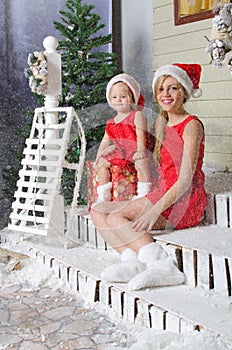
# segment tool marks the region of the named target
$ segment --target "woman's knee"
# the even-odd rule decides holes
[[[109,214],[107,217],[107,222],[109,226],[110,227],[112,228],[117,227],[121,219],[121,215],[116,213],[111,213],[113,214]]]
[[[102,217],[104,215],[98,211],[93,209],[94,208],[91,208],[90,215],[94,223],[97,224],[97,223],[102,221]]]

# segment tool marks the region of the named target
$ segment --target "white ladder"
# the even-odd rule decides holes
[[[15,200],[12,204],[12,211],[8,228],[12,230],[21,231],[28,233],[46,235],[55,221],[55,216],[58,217],[56,208],[63,208],[62,203],[62,197],[60,194],[60,189],[62,172],[64,167],[71,169],[75,171],[75,186],[73,195],[72,208],[77,207],[77,199],[79,195],[79,188],[85,159],[86,145],[84,131],[81,123],[77,115],[72,107],[65,107],[49,108],[43,107],[35,109],[35,112],[30,136],[26,141],[26,146],[24,150],[24,157],[21,163],[23,166],[19,173],[19,179],[17,182],[17,189],[14,195]],[[77,130],[80,141],[80,149],[79,162],[70,164],[65,159],[66,152],[68,145],[69,137],[73,120],[77,123]],[[57,120],[62,120],[57,123],[47,125],[46,120],[46,114],[57,115]],[[56,228],[62,231],[62,227],[55,227]],[[64,218],[61,218],[61,225]],[[56,226],[60,226],[58,222]]]

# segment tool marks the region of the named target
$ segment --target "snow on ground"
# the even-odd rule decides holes
[[[120,328],[122,332],[126,332],[131,334],[134,340],[134,344],[127,350],[176,350],[180,349],[189,350],[231,350],[231,348],[227,347],[220,339],[208,333],[202,332],[194,332],[183,334],[172,333],[167,331],[159,331],[152,329],[148,329],[142,328],[140,323],[132,324],[127,324],[124,320],[120,320]],[[62,288],[53,271],[34,258],[22,260],[22,270],[10,271],[7,269],[5,264],[0,264],[0,284],[2,288],[16,284],[29,285],[31,289],[38,288],[46,285],[53,289]],[[95,303],[91,305],[89,303],[85,303],[85,307],[95,308],[97,312],[104,313],[106,312],[111,321],[117,324],[119,323],[118,316],[115,316],[111,309],[105,307],[99,303]],[[5,243],[0,246],[2,247],[17,252],[28,254],[28,251],[25,251],[25,243],[20,248],[20,243],[15,244],[11,243]],[[122,350],[127,348],[111,347],[105,350],[115,349]],[[71,294],[70,290],[66,292]]]

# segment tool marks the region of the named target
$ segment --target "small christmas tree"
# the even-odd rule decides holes
[[[82,121],[85,132],[87,147],[87,152],[96,148],[103,136],[105,127],[103,114],[107,111],[101,111],[102,123],[97,125],[97,113],[92,112],[87,118],[86,113],[87,107],[89,107],[106,102],[105,93],[107,82],[117,73],[116,58],[116,54],[105,51],[106,45],[112,42],[112,35],[98,35],[98,32],[106,26],[100,22],[101,19],[99,15],[93,12],[95,6],[82,3],[82,0],[67,0],[66,5],[67,11],[60,11],[62,22],[54,21],[55,28],[60,31],[62,38],[59,42],[58,49],[62,56],[62,94],[60,104],[62,106],[72,106],[77,112]],[[62,186],[63,194],[67,204],[70,204],[72,197],[71,195],[75,180],[70,170],[64,168],[62,179]],[[78,145],[79,141],[76,133],[76,137],[72,137],[72,142],[70,143],[67,151],[66,160],[74,162],[79,162]],[[86,179],[84,173],[84,181],[81,187],[81,196],[78,203],[86,203]]]
[[[105,97],[105,92],[106,84],[116,72],[117,68],[115,62],[116,58],[115,54],[103,51],[103,47],[112,41],[112,35],[96,35],[100,30],[106,26],[102,23],[99,23],[101,19],[99,15],[93,12],[94,6],[92,5],[82,4],[82,0],[67,0],[66,6],[69,11],[60,11],[62,23],[55,21],[54,24],[56,29],[59,30],[64,39],[59,41],[59,49],[62,55],[62,87],[63,91],[60,105],[72,106],[76,111],[99,103],[106,102]]]

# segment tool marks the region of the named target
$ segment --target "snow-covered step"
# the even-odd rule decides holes
[[[37,258],[49,268],[53,268],[58,279],[60,279],[64,287],[82,296],[89,302],[99,302],[107,307],[111,308],[118,317],[132,323],[140,322],[146,327],[153,328],[159,330],[166,330],[174,332],[183,333],[196,330],[201,331],[209,331],[221,338],[226,344],[232,344],[232,337],[231,298],[213,293],[200,288],[191,288],[186,285],[168,287],[152,288],[140,291],[132,291],[128,290],[127,284],[109,283],[101,279],[100,275],[102,270],[108,265],[118,261],[119,257],[114,251],[97,249],[81,246],[75,247],[70,250],[65,249],[61,246],[47,244],[45,238],[44,242],[30,242],[31,247],[30,249],[31,255]]]
[[[154,241],[163,246],[168,253],[175,258],[181,271],[185,272],[186,282],[190,287],[201,287],[207,290],[211,290],[226,296],[231,296],[232,282],[232,229],[228,228],[224,228],[216,225],[206,225],[166,233],[161,231],[153,231],[153,235]],[[86,208],[82,208],[77,215],[72,216],[72,223],[69,222],[70,218],[69,212],[66,212],[67,218],[67,224],[70,229],[68,231],[68,237],[76,243],[98,249],[108,250],[107,244],[102,238],[95,227]]]
[[[232,282],[232,229],[228,228],[223,228],[216,225],[210,225],[206,226],[200,226],[187,229],[174,231],[170,233],[154,236],[153,237],[156,242],[161,245],[170,252],[182,254],[182,264],[181,268],[185,274],[186,278],[186,282],[189,286],[194,287],[198,286],[208,290],[211,290],[226,296],[231,296]]]

